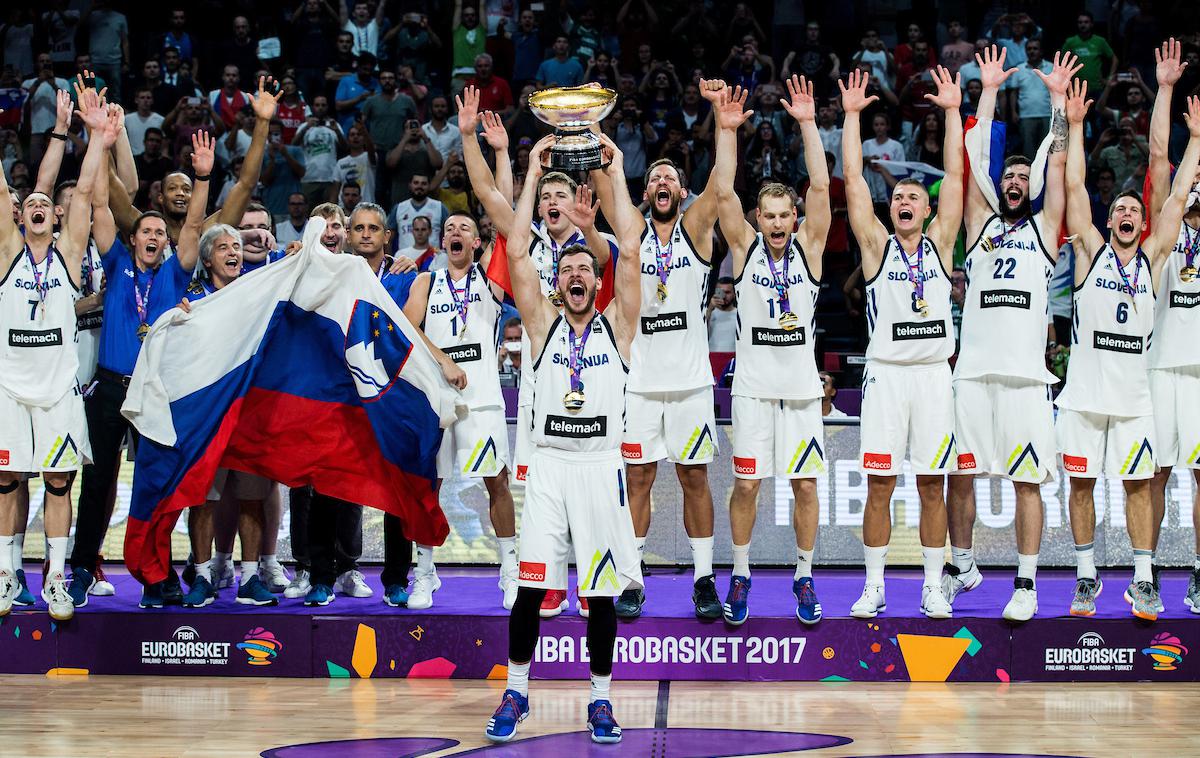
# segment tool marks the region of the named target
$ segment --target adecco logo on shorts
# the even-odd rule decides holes
[[[545,581],[546,573],[546,564],[521,561],[519,565],[519,579],[525,581],[541,582]]]
[[[1087,457],[1073,456],[1064,454],[1062,457],[1064,469],[1070,472],[1083,473],[1087,471]]]
[[[734,456],[733,461],[734,473],[744,475],[752,475],[756,473],[756,458],[747,458]]]
[[[868,453],[863,454],[863,462],[862,466],[864,469],[881,470],[887,470],[891,468],[891,454]]]
[[[642,447],[640,443],[622,443],[621,450],[623,458],[627,460],[640,460],[642,457]]]
[[[973,470],[977,468],[976,460],[974,455],[969,453],[957,455],[957,468],[960,470]]]

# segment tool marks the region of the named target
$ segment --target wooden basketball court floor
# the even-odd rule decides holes
[[[814,733],[849,738],[852,742],[802,752],[818,756],[966,755],[1139,756],[1200,756],[1200,737],[1195,716],[1200,709],[1200,684],[998,684],[614,682],[615,713],[626,731],[626,745],[598,747],[580,739],[588,693],[586,683],[533,681],[531,685],[531,716],[521,727],[520,738],[559,734],[520,748],[516,741],[494,755],[646,755],[658,758],[681,754],[671,736],[695,728]],[[399,756],[411,753],[388,738],[443,738],[460,743],[429,754],[452,757],[487,745],[482,732],[503,688],[500,682],[439,680],[346,680],[115,676],[60,677],[9,675],[0,677],[0,756],[223,756],[253,756],[294,745],[277,756]],[[746,734],[732,743],[736,753],[712,743],[714,754],[749,754],[770,743]],[[353,740],[339,745],[311,745],[334,740]]]

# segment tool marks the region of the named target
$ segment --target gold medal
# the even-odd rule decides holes
[[[915,301],[915,306],[917,311],[923,316],[928,316],[928,305],[925,299],[921,298],[917,298]]]
[[[138,328],[136,334],[139,341],[144,341],[145,337],[149,333],[150,329],[149,325],[142,323]]]
[[[779,317],[778,321],[782,329],[789,332],[795,330],[798,326],[798,318],[796,314],[790,311],[784,311]]]
[[[668,295],[668,291],[666,286],[664,283],[660,282],[657,286],[656,290],[657,298],[660,303],[665,303]]]
[[[547,294],[547,298],[554,307],[558,308],[562,306],[562,298],[560,294],[557,290],[555,290]]]
[[[571,390],[563,397],[563,404],[567,411],[574,412],[578,412],[583,408],[585,401],[585,395],[581,388],[580,390]]]
[[[1180,274],[1181,280],[1186,283],[1189,283],[1195,280],[1198,274],[1198,270],[1196,266],[1192,265],[1186,265],[1180,269]]]

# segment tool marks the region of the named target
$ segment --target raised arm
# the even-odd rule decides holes
[[[537,185],[542,171],[541,154],[553,144],[555,137],[548,135],[537,142],[529,155],[529,169],[512,222],[512,233],[508,236],[507,251],[508,263],[514,298],[530,339],[533,353],[539,355],[547,337],[547,330],[558,312],[542,293],[541,279],[529,255],[532,232],[532,221],[537,194]]]
[[[1084,139],[1083,122],[1092,103],[1087,97],[1087,83],[1083,80],[1075,80],[1068,90],[1066,105],[1066,116],[1068,124],[1068,141],[1066,165],[1066,219],[1068,232],[1072,237],[1072,246],[1076,257],[1075,280],[1077,285],[1086,277],[1092,260],[1104,243],[1102,235],[1095,227],[1092,220],[1090,200],[1086,186],[1086,165],[1084,157]]]
[[[197,176],[189,202],[186,218],[181,228],[177,249],[180,265],[187,271],[195,269],[199,256],[199,241],[205,226],[205,215],[211,183],[208,177],[214,165],[214,140],[208,133],[200,131],[192,134],[193,153],[192,164]]]
[[[1145,199],[1147,213],[1152,216],[1162,208],[1169,191],[1170,179],[1170,164],[1168,156],[1168,146],[1170,134],[1170,110],[1175,85],[1182,76],[1188,64],[1181,61],[1181,43],[1174,38],[1169,38],[1155,53],[1158,91],[1154,101],[1149,130],[1149,163],[1147,171],[1151,184],[1151,195]]]
[[[607,310],[611,315],[622,356],[629,357],[629,350],[636,332],[641,308],[641,277],[640,240],[644,222],[632,204],[624,174],[623,154],[611,139],[604,134],[598,137],[612,157],[610,164],[602,171],[592,171],[592,176],[597,187],[603,187],[611,194],[615,217],[609,219],[616,233],[618,249],[617,266],[614,277],[614,297]]]
[[[863,175],[863,160],[860,122],[862,109],[878,99],[875,95],[867,97],[865,93],[869,77],[859,69],[850,73],[847,83],[839,81],[845,115],[842,140],[843,172],[847,198],[848,215],[852,230],[861,250],[864,277],[870,279],[879,271],[887,238],[887,230],[875,215],[870,190]]]
[[[226,223],[236,226],[240,221],[250,200],[253,191],[259,180],[271,120],[275,114],[282,89],[269,77],[259,77],[257,93],[252,100],[252,105],[256,118],[251,144],[244,159],[242,168],[237,181],[230,191],[223,206],[206,221],[206,227],[218,223]],[[266,90],[269,83],[272,87],[273,92]]]
[[[1065,176],[1067,133],[1065,106],[1067,87],[1072,79],[1083,66],[1072,53],[1056,53],[1052,70],[1048,75],[1035,68],[1035,73],[1040,77],[1050,93],[1052,114],[1050,127],[1052,138],[1047,164],[1046,182],[1043,199],[1042,223],[1043,227],[1042,234],[1052,240],[1056,240],[1062,223],[1065,206]],[[1051,244],[1050,257],[1057,259],[1057,244]]]
[[[708,183],[715,186],[718,216],[722,231],[733,259],[733,274],[735,278],[740,277],[745,264],[746,257],[755,235],[754,228],[745,220],[741,200],[734,187],[736,177],[738,130],[748,119],[750,113],[744,110],[748,92],[740,87],[733,89],[726,87],[718,92],[718,97],[712,109],[716,126],[714,167]]]
[[[977,128],[990,130],[995,112],[997,95],[1001,86],[1015,72],[1016,68],[1004,70],[1007,49],[1001,48],[997,53],[997,47],[993,45],[983,51],[982,55],[976,53],[975,59],[980,68],[980,79],[983,89],[977,106],[976,117],[980,124]],[[973,240],[978,235],[986,221],[994,212],[972,177],[968,184],[965,211],[968,236]]]
[[[471,186],[484,209],[493,222],[497,232],[506,237],[510,237],[514,226],[514,215],[512,205],[505,195],[499,191],[496,180],[488,166],[478,142],[477,132],[480,121],[478,106],[479,98],[478,89],[469,85],[455,100],[458,110],[458,124],[462,138],[463,158]],[[496,127],[489,119],[484,121],[494,130],[503,131],[503,126]],[[503,139],[507,145],[507,134]]]
[[[782,101],[783,108],[799,123],[803,144],[806,169],[809,179],[809,187],[805,195],[805,217],[798,230],[802,246],[806,252],[813,275],[819,279],[822,273],[821,259],[832,219],[829,191],[830,181],[825,152],[816,123],[816,108],[813,83],[802,77],[793,76],[787,83],[790,99]]]
[[[939,66],[930,73],[937,90],[936,94],[926,94],[925,99],[943,110],[945,114],[943,157],[945,174],[938,197],[938,208],[936,216],[930,224],[928,232],[937,247],[938,252],[946,269],[952,268],[954,248],[963,221],[963,132],[960,111],[962,92],[959,75],[952,76],[945,67]]]
[[[4,171],[2,162],[0,165],[0,208],[5,209],[0,214],[0,270],[8,271],[14,258],[24,250],[23,238],[18,225],[9,211],[12,207],[13,199]]]
[[[102,180],[101,173],[103,166],[107,161],[106,151],[112,147],[120,130],[123,112],[119,106],[103,106],[95,90],[88,90],[86,94],[88,110],[86,117],[82,112],[90,137],[88,147],[81,167],[80,174],[57,246],[63,257],[72,281],[78,284],[81,274],[82,263],[91,229],[91,196],[97,182]]]
[[[700,259],[707,263],[711,260],[712,231],[718,217],[717,192],[713,185],[712,176],[726,171],[727,167],[718,164],[734,160],[734,171],[736,171],[736,148],[731,152],[718,151],[715,157],[713,171],[708,180],[704,189],[683,214],[683,226],[696,247],[695,252]],[[720,97],[726,86],[723,81],[701,79],[699,85],[702,96],[716,107]],[[743,120],[751,115],[754,111],[746,111]]]
[[[56,120],[51,139],[46,146],[38,171],[35,190],[53,197],[66,145],[66,136],[69,129],[73,112],[73,104],[69,93],[63,89],[56,89]]]
[[[513,204],[513,177],[511,161],[508,154],[509,140],[508,133],[500,116],[493,112],[485,112],[482,117],[484,138],[493,151],[495,166],[495,176],[494,181],[496,188],[510,209]]]
[[[1198,161],[1200,161],[1200,98],[1193,96],[1187,100],[1188,110],[1184,115],[1190,134],[1190,138],[1175,175],[1170,192],[1157,216],[1148,246],[1154,272],[1158,272],[1173,250],[1179,234],[1179,228],[1187,209],[1187,200],[1196,178]]]

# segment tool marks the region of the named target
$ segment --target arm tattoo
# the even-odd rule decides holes
[[[1065,151],[1067,138],[1068,128],[1063,111],[1059,108],[1055,108],[1052,113],[1052,118],[1050,130],[1053,138],[1051,143],[1050,152],[1051,154]]]

